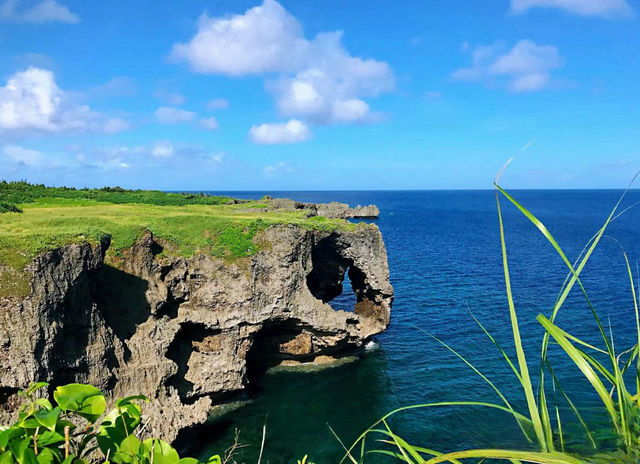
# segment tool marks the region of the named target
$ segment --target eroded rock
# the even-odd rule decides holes
[[[54,385],[76,382],[92,383],[113,397],[142,393],[152,400],[144,410],[149,432],[171,442],[181,429],[204,423],[213,409],[247,387],[256,373],[274,363],[326,362],[364,345],[367,339],[387,328],[393,295],[384,244],[377,227],[364,225],[346,233],[307,230],[293,226],[273,226],[256,238],[269,243],[269,249],[231,263],[204,254],[187,258],[158,258],[163,246],[149,232],[124,255],[117,268],[103,264],[108,243],[69,245],[38,257],[28,269],[33,276],[28,299],[0,299],[0,421],[5,422],[15,410],[15,393],[32,381],[47,381]],[[353,312],[334,310],[328,302],[340,292],[347,271],[358,301]]]

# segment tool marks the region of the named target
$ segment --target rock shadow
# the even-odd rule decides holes
[[[177,372],[167,379],[167,385],[173,386],[177,391],[182,402],[186,404],[192,404],[197,399],[192,396],[194,384],[186,379],[185,377],[189,369],[188,362],[192,353],[198,346],[202,342],[207,338],[221,333],[220,329],[210,329],[202,324],[190,322],[186,322],[181,324],[179,329],[169,346],[165,356],[176,363],[178,367]]]
[[[151,314],[151,309],[146,297],[146,292],[149,285],[146,280],[108,265],[103,264],[98,273],[94,290],[94,299],[106,323],[120,339],[124,341],[129,339],[135,334],[138,325],[148,320]]]
[[[308,287],[313,296],[325,303],[330,304],[334,309],[354,312],[357,302],[361,301],[366,291],[365,274],[356,267],[352,259],[344,256],[343,244],[338,243],[338,236],[333,234],[322,239],[315,244],[311,252],[312,268],[306,279]]]
[[[285,320],[281,321],[271,321],[266,323],[254,334],[252,343],[246,357],[247,375],[247,382],[253,394],[256,394],[259,388],[257,380],[271,368],[277,366],[287,359],[295,359],[301,361],[309,361],[313,359],[314,354],[294,354],[286,352],[283,347],[296,343],[298,337],[302,334],[302,330],[294,320]],[[291,351],[296,351],[295,347],[291,346]],[[298,349],[298,351],[306,351],[303,349]]]

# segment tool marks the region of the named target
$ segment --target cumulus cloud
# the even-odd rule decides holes
[[[261,5],[247,10],[244,14],[227,17],[209,17],[205,14],[199,18],[197,34],[188,42],[175,44],[171,56],[174,60],[186,62],[194,72],[235,76],[246,75],[279,74],[267,82],[267,88],[275,98],[277,107],[283,116],[303,118],[319,124],[354,122],[364,122],[374,119],[369,105],[363,98],[374,97],[392,90],[395,85],[393,73],[386,62],[352,56],[342,45],[342,32],[321,33],[312,39],[305,38],[301,24],[275,0],[265,0]]]
[[[153,144],[151,150],[151,154],[158,158],[164,158],[171,157],[174,153],[174,148],[171,142],[167,141],[158,141]]]
[[[453,79],[473,82],[478,81],[506,80],[506,84],[509,89],[516,92],[522,92],[542,90],[550,84],[551,80],[550,71],[563,65],[564,61],[560,55],[556,47],[548,45],[538,45],[530,40],[521,40],[509,50],[505,50],[502,45],[478,46],[471,51],[472,61],[472,67],[456,70],[452,75]]]
[[[626,0],[511,0],[511,11],[516,14],[523,13],[532,8],[556,8],[564,10],[568,12],[583,16],[597,16],[610,19],[615,18],[628,17],[633,15],[633,10]]]
[[[9,77],[5,86],[0,87],[0,132],[35,131],[47,132],[84,131],[116,132],[127,128],[128,124],[120,119],[108,119],[103,115],[90,109],[87,105],[76,104],[71,98],[69,93],[59,88],[55,81],[54,74],[50,71],[34,67],[30,67],[24,71],[18,72]]]
[[[250,139],[257,144],[272,144],[295,143],[302,142],[310,139],[312,134],[308,126],[299,120],[292,119],[287,122],[273,123],[268,123],[252,126],[249,132]]]
[[[169,125],[186,123],[195,120],[196,114],[192,112],[176,108],[168,107],[162,107],[158,108],[155,112],[155,117],[158,122]]]
[[[206,108],[211,111],[221,109],[225,109],[229,107],[229,103],[228,100],[224,99],[212,99],[207,102]]]
[[[207,130],[214,131],[218,129],[219,129],[219,125],[215,117],[211,116],[211,117],[201,119],[200,122],[200,126],[205,129]]]
[[[75,24],[79,22],[80,18],[66,7],[54,0],[44,0],[37,3],[31,7],[18,12],[18,7],[19,0],[5,0],[0,6],[0,20],[35,23],[59,22],[71,24]]]

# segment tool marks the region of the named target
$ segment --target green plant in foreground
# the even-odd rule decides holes
[[[627,256],[623,253],[628,272],[634,304],[637,341],[632,347],[620,352],[616,351],[613,336],[607,334],[580,279],[580,275],[610,223],[622,214],[617,212],[625,195],[621,196],[602,226],[587,244],[575,263],[571,262],[543,223],[498,185],[499,174],[495,182],[496,198],[507,300],[517,360],[512,360],[479,321],[473,318],[500,352],[521,387],[527,406],[526,412],[518,412],[495,384],[463,356],[444,342],[432,337],[464,362],[487,383],[500,399],[499,403],[472,401],[460,401],[420,404],[397,409],[386,415],[366,430],[347,451],[342,461],[348,459],[353,463],[362,463],[368,454],[380,454],[390,456],[402,462],[433,464],[443,462],[460,463],[466,459],[501,460],[517,463],[527,462],[548,464],[607,463],[640,463],[640,318],[632,271]],[[534,387],[521,339],[517,313],[512,293],[507,250],[500,200],[501,196],[513,204],[543,235],[562,259],[569,271],[549,316],[538,315],[537,319],[545,330],[540,353],[538,386]],[[475,407],[496,409],[507,413],[514,419],[533,450],[475,449],[444,453],[432,449],[411,445],[394,433],[388,424],[389,417],[412,408],[453,407]],[[601,402],[609,420],[604,430],[592,431],[573,402],[563,389],[548,360],[548,349],[551,339],[560,346],[590,383]],[[554,321],[572,289],[577,285],[583,295],[603,342],[603,348],[599,348],[583,341],[557,326]],[[588,454],[576,455],[566,448],[560,413],[560,405],[566,403],[584,430],[587,444],[593,451]],[[605,453],[599,449],[604,447],[597,437],[602,435],[616,437],[616,448]],[[385,449],[367,449],[367,440],[370,436],[389,446]],[[626,386],[625,376],[629,377],[634,368],[635,394]],[[549,387],[554,394],[549,396]],[[553,398],[551,405],[548,398]]]
[[[141,395],[128,397],[117,400],[113,409],[98,422],[105,412],[106,404],[104,395],[94,386],[82,384],[71,384],[57,387],[53,394],[56,407],[48,400],[38,396],[39,390],[49,385],[40,381],[19,394],[26,400],[20,407],[18,421],[9,427],[0,427],[0,464],[81,464],[93,462],[124,464],[200,464],[195,458],[180,458],[176,450],[162,440],[151,438],[142,441],[135,433],[141,422],[141,408],[139,403],[148,399]],[[219,455],[213,455],[206,464],[221,464],[222,460]]]

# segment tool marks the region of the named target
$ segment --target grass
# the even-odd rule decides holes
[[[612,335],[607,333],[580,279],[581,273],[611,222],[622,213],[618,212],[624,193],[602,225],[586,245],[577,260],[572,263],[544,224],[498,184],[499,174],[495,182],[495,187],[506,294],[516,357],[512,360],[479,321],[475,320],[505,360],[505,371],[512,374],[520,386],[526,411],[517,411],[491,380],[452,347],[432,336],[438,342],[457,356],[494,391],[500,401],[493,403],[464,400],[445,403],[429,403],[400,408],[386,415],[366,430],[346,452],[343,461],[348,460],[355,464],[364,462],[369,455],[386,455],[398,461],[412,464],[449,462],[459,464],[463,462],[507,461],[515,464],[526,462],[548,464],[609,463],[639,463],[640,458],[640,318],[634,278],[627,256],[622,252],[627,268],[635,312],[633,323],[637,331],[637,341],[633,346],[617,352]],[[568,273],[549,316],[538,315],[537,320],[545,330],[541,343],[540,357],[533,364],[538,371],[539,382],[535,385],[530,377],[531,363],[526,357],[520,334],[518,316],[513,296],[500,198],[510,201],[542,234],[567,266]],[[428,447],[409,444],[391,430],[387,422],[390,417],[413,408],[456,407],[466,409],[472,414],[474,408],[487,408],[500,410],[513,418],[530,444],[530,449],[520,450],[483,448],[443,453]],[[565,393],[548,356],[548,348],[551,341],[558,345],[593,388],[594,395],[601,403],[602,412],[608,419],[607,423],[599,424],[597,430],[590,429],[573,400]],[[578,288],[584,297],[589,314],[595,320],[602,343],[600,347],[589,344],[565,331],[554,322],[573,288]],[[584,429],[584,442],[568,448],[560,412],[563,407],[572,412],[575,423]],[[632,386],[628,386],[628,378],[633,379]],[[374,440],[376,444],[372,449],[369,444]]]
[[[116,263],[118,257],[148,230],[166,243],[165,253],[186,257],[201,253],[231,260],[251,256],[269,245],[258,238],[259,233],[273,224],[293,224],[303,228],[327,230],[353,230],[358,226],[347,221],[315,217],[307,218],[303,211],[261,212],[266,200],[231,203],[229,198],[168,193],[153,191],[121,191],[117,189],[87,190],[53,189],[21,183],[0,182],[0,202],[12,203],[19,212],[4,212],[0,217],[0,296],[25,296],[29,290],[29,276],[24,270],[26,265],[41,253],[72,243],[85,241],[96,242],[104,235],[111,235],[111,245],[107,253],[109,259]]]

